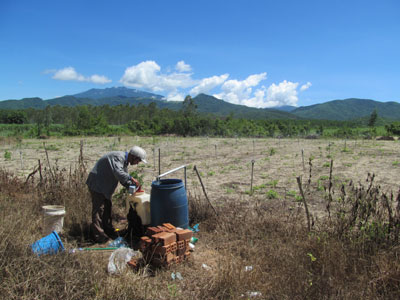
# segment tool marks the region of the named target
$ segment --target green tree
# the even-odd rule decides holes
[[[370,127],[374,127],[378,116],[377,111],[375,108],[374,110],[371,114],[368,122],[368,126]]]
[[[46,108],[44,110],[44,125],[46,132],[47,136],[50,136],[50,125],[52,121],[50,106],[46,106]]]
[[[196,113],[197,106],[194,101],[190,95],[187,95],[184,100],[182,106],[182,111],[184,116],[187,117],[191,117],[195,115]]]

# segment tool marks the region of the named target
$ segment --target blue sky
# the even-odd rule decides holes
[[[284,105],[304,106],[334,100],[354,97],[385,101],[400,101],[400,0],[301,1],[237,0],[223,1],[217,0],[187,1],[175,0],[139,1],[129,0],[107,1],[59,1],[1,0],[0,5],[0,100],[38,97],[45,99],[82,92],[92,88],[124,86],[160,94],[171,100],[181,100],[188,94],[206,93],[233,103],[257,107],[270,107]]]

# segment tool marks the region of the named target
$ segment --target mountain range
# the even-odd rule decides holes
[[[274,108],[255,108],[242,105],[238,105],[227,102],[205,94],[200,94],[193,98],[197,107],[197,111],[201,113],[210,113],[220,116],[225,116],[232,115],[239,118],[258,119],[306,119],[345,120],[351,120],[369,117],[376,108],[379,117],[391,120],[400,120],[400,104],[396,102],[383,102],[367,99],[361,99],[353,98],[341,100],[334,100],[323,103],[303,107],[285,106]],[[96,106],[103,105],[147,105],[153,102],[160,108],[167,108],[173,110],[179,110],[182,106],[182,102],[176,101],[166,101],[163,96],[135,89],[131,89],[123,87],[114,87],[103,89],[91,89],[87,91],[73,95],[68,95],[52,99],[46,100],[39,98],[26,98],[19,100],[8,100],[0,101],[0,109],[24,109],[29,108],[42,109],[49,105],[52,106],[56,105],[65,106],[90,105]]]

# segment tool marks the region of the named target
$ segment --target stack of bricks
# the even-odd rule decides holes
[[[178,229],[170,223],[165,223],[161,226],[153,227],[148,227],[145,236],[141,237],[140,245],[140,249],[146,262],[155,266],[162,266],[167,267],[174,263],[178,264],[187,259],[190,255],[190,251],[189,242],[193,235],[193,231],[186,229]]]

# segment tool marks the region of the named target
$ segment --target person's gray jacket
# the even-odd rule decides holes
[[[129,153],[121,151],[113,151],[106,154],[99,159],[89,174],[86,183],[90,190],[103,194],[107,199],[111,199],[112,195],[114,192],[119,182],[126,187],[132,184],[131,177],[127,171],[128,163],[127,158]]]

